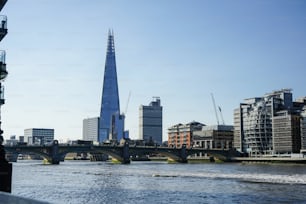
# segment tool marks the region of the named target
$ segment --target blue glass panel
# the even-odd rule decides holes
[[[113,34],[109,31],[107,50],[106,61],[105,66],[103,86],[102,98],[100,114],[99,135],[99,142],[102,142],[108,139],[111,128],[112,122],[112,116],[116,114],[120,114],[119,97],[118,90],[117,73],[116,68],[115,51],[114,42],[114,38]],[[122,132],[121,128],[117,127],[117,122],[115,128],[117,132]]]

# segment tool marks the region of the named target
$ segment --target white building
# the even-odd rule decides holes
[[[234,112],[234,148],[241,152],[246,153],[251,157],[255,157],[269,155],[274,155],[292,153],[299,153],[305,144],[305,112],[304,108],[306,105],[306,100],[303,98],[293,102],[292,89],[280,89],[264,95],[265,96],[245,99]]]
[[[95,117],[91,118],[88,118],[83,120],[83,140],[94,141],[98,141],[99,129],[99,117]]]
[[[31,129],[25,129],[24,132],[24,141],[28,143],[30,145],[42,145],[53,142],[54,138],[54,129],[35,128],[29,128]]]

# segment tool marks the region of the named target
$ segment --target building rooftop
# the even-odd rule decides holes
[[[183,128],[187,127],[185,128],[194,127],[202,127],[206,125],[196,121],[191,121],[193,122],[190,122],[186,124],[179,123],[170,127],[169,129],[178,128]]]
[[[204,126],[202,127],[202,131],[211,130],[226,131],[233,131],[234,127],[231,125],[211,125],[209,126]]]

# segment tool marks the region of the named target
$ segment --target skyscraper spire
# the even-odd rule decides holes
[[[108,40],[106,57],[105,66],[103,86],[102,98],[100,114],[99,131],[99,143],[109,139],[109,134],[114,132],[119,133],[123,132],[123,129],[116,123],[113,121],[117,121],[116,118],[118,119],[120,115],[120,108],[119,101],[118,86],[117,77],[116,64],[115,53],[114,38],[113,31],[109,30],[108,35]]]
[[[109,29],[108,36],[108,42],[107,49],[107,53],[113,53],[115,55],[114,39],[113,31]]]

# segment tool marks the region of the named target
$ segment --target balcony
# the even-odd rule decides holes
[[[6,0],[0,0],[0,12],[6,3],[8,1]]]
[[[6,52],[4,50],[0,50],[0,80],[1,80],[5,79],[8,73],[6,69],[6,65],[5,60]]]
[[[4,15],[0,15],[0,23],[1,21],[0,30],[0,41],[6,36],[7,32],[7,17]]]

